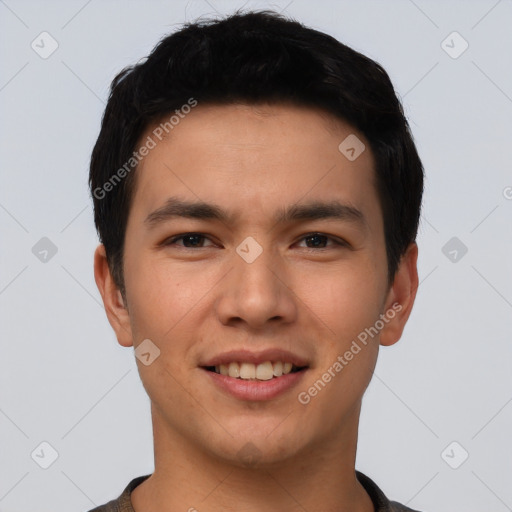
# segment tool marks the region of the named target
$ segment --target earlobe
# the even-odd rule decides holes
[[[384,313],[389,320],[381,331],[380,336],[380,344],[384,346],[390,346],[397,342],[401,336],[411,312],[415,299],[418,286],[417,260],[418,254],[418,248],[416,243],[412,242],[408,247],[405,253],[402,257],[386,300]]]
[[[97,248],[94,255],[94,272],[96,284],[101,294],[107,317],[110,324],[114,330],[117,338],[120,345],[127,347],[133,345],[133,341],[129,313],[119,289],[115,283],[110,271],[108,264],[104,245],[100,244]]]

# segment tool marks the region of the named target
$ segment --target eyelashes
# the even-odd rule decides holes
[[[173,246],[188,249],[200,249],[215,246],[216,244],[204,246],[201,242],[208,241],[212,242],[208,235],[202,233],[192,232],[176,235],[167,239],[162,242],[161,246]],[[348,248],[349,244],[344,240],[338,237],[319,232],[314,232],[303,235],[295,244],[305,241],[313,241],[313,247],[304,247],[305,249],[316,250],[325,250],[331,248]],[[177,244],[181,241],[184,244]],[[318,244],[322,245],[319,248]]]

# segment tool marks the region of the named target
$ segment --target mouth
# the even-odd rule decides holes
[[[235,379],[250,381],[267,381],[281,378],[287,375],[304,371],[309,367],[305,366],[298,366],[288,361],[266,361],[260,364],[256,364],[249,362],[238,362],[234,361],[227,364],[223,364],[212,366],[208,366],[202,367],[207,371]]]
[[[276,348],[256,352],[248,350],[233,350],[200,362],[199,366],[215,388],[241,401],[265,401],[275,399],[290,392],[299,385],[310,367],[310,360],[288,351]]]

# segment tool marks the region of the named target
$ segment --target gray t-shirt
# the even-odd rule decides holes
[[[369,495],[375,507],[375,512],[419,512],[393,501],[389,501],[381,490],[369,477],[358,471],[356,471],[357,478]],[[151,475],[145,475],[132,480],[124,490],[120,497],[94,509],[88,512],[135,512],[131,503],[131,491]]]

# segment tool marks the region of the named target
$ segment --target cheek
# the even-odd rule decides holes
[[[133,332],[140,336],[162,341],[170,336],[178,322],[192,310],[204,293],[201,286],[207,287],[207,279],[198,280],[189,274],[185,276],[178,266],[171,266],[161,259],[139,258],[131,257],[126,260],[125,268],[127,296]]]
[[[378,280],[369,278],[368,271],[359,273],[354,270],[349,276],[339,276],[337,280],[325,284],[322,294],[317,290],[318,295],[316,299],[310,295],[311,310],[314,304],[323,325],[328,327],[326,334],[320,341],[322,349],[317,352],[317,364],[301,391],[305,393],[301,398],[311,400],[312,407],[304,411],[310,416],[312,422],[315,415],[322,419],[323,428],[327,431],[343,422],[343,416],[354,410],[370,381],[375,367],[379,348],[379,335],[368,335],[370,329],[380,317],[380,298],[378,294]]]
[[[304,279],[296,285],[303,291],[300,295],[306,305],[305,313],[316,316],[330,332],[332,337],[343,343],[355,336],[363,329],[373,324],[378,318],[383,297],[382,277],[381,272],[370,265],[347,265],[336,270],[316,275],[310,279]]]

